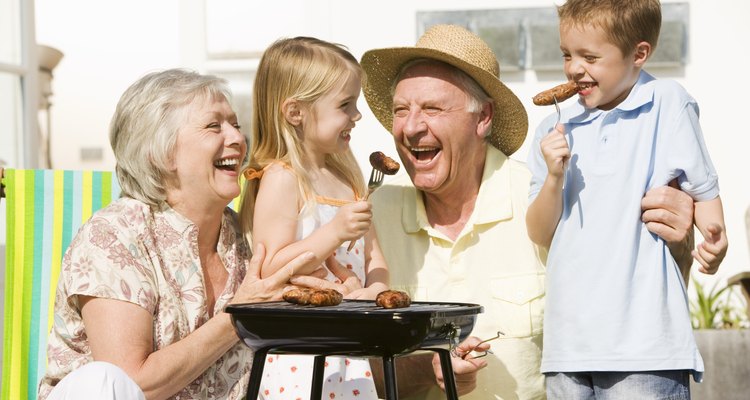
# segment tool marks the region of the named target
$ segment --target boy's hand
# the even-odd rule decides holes
[[[570,149],[564,134],[564,126],[558,123],[553,130],[541,140],[540,145],[541,151],[548,169],[548,175],[560,178],[564,174],[567,161],[570,157]]]
[[[719,266],[726,254],[728,246],[728,241],[725,234],[725,231],[721,225],[713,223],[706,227],[706,232],[702,232],[704,236],[704,242],[700,243],[692,253],[693,257],[701,264],[699,271],[706,274],[715,274],[718,270]]]
[[[371,204],[366,201],[357,201],[342,206],[334,218],[331,222],[335,227],[335,231],[339,235],[339,239],[342,243],[351,240],[355,240],[364,235],[370,229],[371,219],[372,219]]]

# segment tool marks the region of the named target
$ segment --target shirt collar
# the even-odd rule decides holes
[[[629,111],[637,109],[653,101],[654,91],[653,85],[647,84],[655,79],[653,76],[642,70],[637,81],[626,99],[612,110]],[[597,108],[587,109],[579,101],[572,105],[562,110],[561,121],[569,123],[586,123],[595,119],[608,112]]]
[[[489,144],[486,148],[486,158],[480,188],[472,215],[466,225],[468,227],[475,225],[491,223],[512,218],[512,200],[510,190],[510,168],[502,168],[505,163],[509,161],[507,156]],[[402,220],[404,230],[408,233],[415,233],[422,229],[427,230],[431,228],[427,218],[422,192],[411,186],[405,192]]]
[[[164,202],[161,208],[162,215],[167,219],[168,223],[175,231],[180,233],[184,238],[189,238],[191,246],[196,247],[198,231],[197,227],[191,220],[184,216]],[[232,217],[232,212],[228,207],[223,210],[218,242],[217,247],[217,252],[221,255],[226,254],[236,241],[235,232],[239,230],[234,225],[234,220]]]
[[[171,207],[168,203],[162,202],[159,207],[160,207],[160,212],[163,217],[167,219],[169,225],[177,232],[184,235],[187,230],[192,229],[195,225],[191,220],[181,214],[176,210]]]

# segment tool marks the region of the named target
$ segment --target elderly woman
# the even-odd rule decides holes
[[[261,281],[259,271],[264,251],[257,248],[253,260],[234,212],[226,206],[240,193],[238,175],[247,147],[229,100],[229,92],[223,79],[181,70],[168,70],[147,75],[128,88],[120,100],[111,123],[110,140],[117,162],[116,169],[123,197],[98,212],[81,228],[64,257],[55,304],[55,318],[48,345],[48,369],[39,386],[39,398],[202,399],[239,399],[245,394],[252,354],[237,338],[228,315],[222,311],[227,304],[277,300],[289,276],[312,259],[312,254],[302,254],[275,275]]]

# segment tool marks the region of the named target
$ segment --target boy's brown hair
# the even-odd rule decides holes
[[[592,25],[602,29],[610,40],[614,44],[626,55],[633,51],[637,43],[645,41],[651,45],[653,51],[656,47],[660,31],[661,21],[661,6],[659,0],[569,0],[557,9],[561,28],[580,27],[587,25]]]

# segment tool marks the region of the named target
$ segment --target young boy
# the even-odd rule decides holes
[[[698,121],[698,104],[679,84],[668,80],[658,80],[641,69],[656,47],[661,21],[661,8],[658,0],[570,0],[558,9],[565,75],[579,85],[578,102],[563,110],[561,124],[555,125],[556,115],[548,117],[538,127],[528,163],[532,176],[527,224],[530,237],[536,243],[550,248],[547,269],[548,275],[542,369],[547,376],[548,399],[668,398],[689,399],[689,375],[700,381],[704,365],[692,335],[685,285],[664,241],[649,232],[640,218],[640,200],[648,189],[667,184],[674,179],[695,199],[695,222],[705,239],[693,253],[703,273],[715,273],[728,248],[716,173],[709,157]]]

